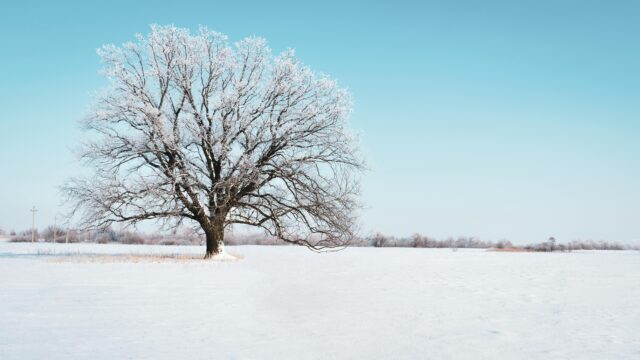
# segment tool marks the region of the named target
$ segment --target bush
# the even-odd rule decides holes
[[[8,240],[11,242],[31,242],[32,240],[32,231],[30,230],[26,230],[14,235]],[[37,228],[34,235],[36,243],[40,237]]]
[[[509,248],[513,247],[512,243],[510,241],[506,240],[501,240],[496,243],[495,247],[499,249]]]
[[[377,247],[384,247],[389,245],[391,238],[381,233],[377,233],[371,238],[371,242],[372,246]]]
[[[136,233],[129,232],[125,232],[121,238],[120,237],[120,242],[124,244],[144,244],[145,242],[144,238],[140,235]]]
[[[186,245],[180,241],[179,240],[174,238],[175,239],[164,239],[159,242],[160,245],[169,245],[167,246],[174,245]]]
[[[48,226],[43,232],[43,237],[46,242],[53,242],[55,237],[55,242],[59,242],[60,238],[65,238],[66,234],[66,229],[64,229],[60,227]]]
[[[12,242],[31,242],[32,239],[30,235],[29,236],[23,235],[15,235],[11,237],[9,241]]]
[[[108,234],[102,233],[103,234],[98,234],[95,239],[96,242],[100,244],[104,244],[108,243],[112,241],[110,236]]]

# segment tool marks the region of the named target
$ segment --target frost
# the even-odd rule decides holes
[[[104,226],[116,221],[135,222],[150,219],[163,219],[174,225],[185,219],[199,223],[204,230],[237,224],[259,226],[272,235],[316,249],[343,245],[350,239],[356,218],[358,187],[354,175],[364,167],[346,120],[351,110],[350,94],[326,75],[317,76],[296,58],[293,49],[273,56],[264,38],[250,37],[230,45],[226,36],[202,27],[195,33],[173,26],[153,25],[148,36],[136,35],[135,40],[119,46],[105,45],[97,51],[104,65],[103,72],[112,82],[86,117],[85,126],[100,136],[88,142],[82,157],[97,170],[93,178],[70,183],[66,190],[84,213],[84,221]]]

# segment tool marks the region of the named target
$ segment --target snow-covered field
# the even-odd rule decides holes
[[[246,359],[640,359],[640,252],[508,253],[457,250],[351,248],[341,252],[318,254],[296,247],[227,247],[228,252],[244,257],[236,262],[206,262],[197,260],[132,262],[118,256],[89,258],[79,254],[199,254],[204,249],[195,247],[69,244],[15,244],[0,241],[0,359]]]

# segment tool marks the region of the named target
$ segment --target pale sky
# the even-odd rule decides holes
[[[84,136],[77,126],[94,93],[106,85],[95,50],[104,43],[120,44],[148,31],[149,23],[171,24],[196,30],[200,24],[228,35],[233,42],[251,34],[265,37],[275,52],[294,47],[299,59],[317,71],[331,75],[351,91],[356,105],[350,123],[362,133],[362,146],[371,170],[363,177],[363,234],[376,231],[405,236],[417,231],[437,238],[464,235],[490,240],[508,239],[516,243],[540,242],[554,235],[560,242],[581,239],[640,242],[640,3],[636,1],[386,1],[366,2],[323,1],[303,5],[297,1],[242,2],[188,1],[146,2],[35,2],[5,3],[0,14],[0,157],[0,228],[22,230],[31,226],[31,206],[38,207],[38,227],[49,225],[64,208],[57,189],[67,177],[82,173],[71,150]]]

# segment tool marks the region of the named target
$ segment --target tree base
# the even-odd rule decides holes
[[[231,255],[224,251],[220,251],[222,252],[214,253],[206,253],[203,260],[220,261],[235,261],[239,259],[239,258],[233,255]]]

